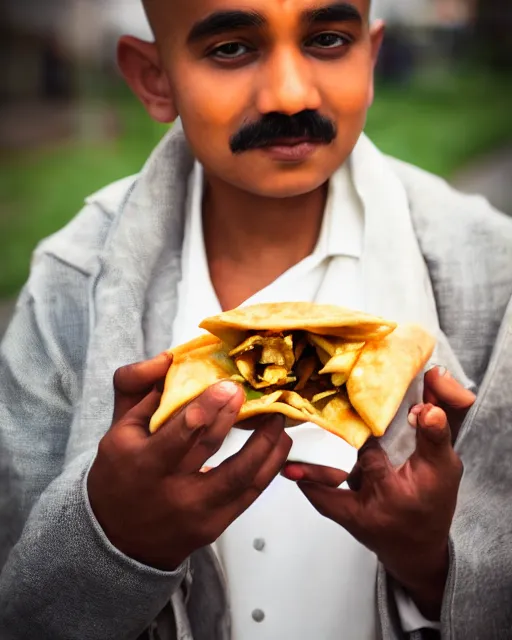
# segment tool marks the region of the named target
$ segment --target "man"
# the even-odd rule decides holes
[[[508,390],[511,363],[512,224],[482,200],[456,194],[441,180],[381,155],[361,133],[373,95],[373,70],[384,28],[369,24],[369,0],[327,4],[322,0],[147,0],[146,6],[157,44],[124,37],[119,44],[120,70],[153,119],[169,123],[180,118],[138,177],[126,179],[89,198],[83,211],[63,230],[40,245],[2,348],[0,546],[0,634],[2,638],[100,639],[171,638],[205,640],[381,638],[506,638],[512,625],[509,608],[511,519],[508,503],[511,405]],[[284,431],[281,419],[269,418],[233,429],[242,392],[230,382],[212,387],[150,438],[147,428],[171,360],[163,351],[195,335],[201,318],[242,303],[289,299],[328,301],[403,320],[419,321],[438,336],[436,363],[421,385],[415,384],[382,442],[371,441],[358,455],[340,440],[307,425]],[[204,475],[199,469],[213,461],[215,469]]]

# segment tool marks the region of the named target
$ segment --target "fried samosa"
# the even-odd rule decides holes
[[[246,400],[238,416],[239,422],[263,413],[279,413],[284,415],[289,426],[311,422],[343,438],[355,448],[360,448],[371,435],[382,436],[392,421],[411,383],[429,360],[435,345],[434,338],[421,326],[405,324],[401,325],[357,311],[334,306],[300,302],[294,303],[270,303],[238,308],[204,320],[200,325],[207,333],[172,350],[173,362],[167,375],[160,406],[153,416],[150,425],[151,432],[157,431],[167,419],[213,384],[228,379],[238,382],[245,390]]]

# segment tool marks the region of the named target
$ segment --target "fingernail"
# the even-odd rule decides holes
[[[418,424],[418,414],[413,413],[413,411],[409,412],[408,417],[407,419],[410,426],[416,428]]]
[[[438,373],[440,377],[448,377],[449,375],[449,373],[446,367],[442,366],[439,366],[438,369]]]
[[[417,427],[418,421],[418,417],[422,410],[423,410],[424,404],[418,404],[411,407],[408,416],[408,420],[409,424],[413,427]]]
[[[236,384],[231,381],[222,381],[215,386],[215,394],[218,399],[227,403],[229,400],[237,394],[239,388]]]

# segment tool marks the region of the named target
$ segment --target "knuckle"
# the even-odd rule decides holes
[[[114,389],[123,392],[126,385],[126,382],[131,376],[133,368],[133,364],[129,364],[119,368],[115,372],[113,378]]]
[[[233,469],[229,468],[226,477],[226,486],[228,493],[232,494],[237,492],[244,488],[246,489],[250,488],[253,480],[253,476],[248,470],[244,469]]]
[[[361,468],[365,470],[371,469],[378,466],[383,466],[385,462],[385,455],[383,450],[379,447],[372,446],[365,449],[360,455],[358,459],[358,463]]]
[[[99,454],[104,458],[113,462],[132,457],[135,451],[135,448],[133,444],[129,439],[125,438],[123,433],[117,430],[113,430],[106,435],[100,442],[98,450]]]
[[[119,454],[120,448],[117,443],[118,437],[113,433],[109,433],[100,440],[98,447],[98,458],[105,461],[110,462],[118,458]]]
[[[252,496],[253,494],[255,498],[259,496],[268,487],[269,481],[259,473],[253,480],[251,484],[248,489],[248,490]]]
[[[454,472],[458,480],[462,478],[464,471],[464,465],[460,457],[453,450],[453,460],[452,465],[453,463]]]
[[[382,460],[377,458],[368,456],[368,457],[361,459],[360,467],[362,472],[367,475],[377,478],[382,478],[386,475],[387,471],[387,467]]]
[[[262,429],[256,432],[260,440],[264,441],[265,447],[269,449],[273,449],[280,444],[281,434],[284,432],[277,433],[274,431],[270,431],[266,429]]]
[[[243,465],[237,464],[235,465],[228,465],[224,470],[225,474],[224,479],[224,484],[226,491],[229,495],[234,495],[250,489],[254,481],[255,475],[255,468],[251,465]]]
[[[183,414],[181,414],[183,421],[183,425],[186,430],[192,432],[207,426],[208,420],[208,416],[207,416],[202,403],[200,399],[196,399],[191,404],[187,406]]]
[[[370,436],[363,445],[360,449],[358,457],[360,459],[371,454],[371,452],[380,451],[381,447],[379,441],[374,436]]]
[[[212,435],[209,434],[202,436],[199,442],[200,445],[209,456],[209,457],[217,452],[222,444],[222,440]]]

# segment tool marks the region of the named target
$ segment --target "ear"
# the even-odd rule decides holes
[[[158,122],[165,123],[171,123],[178,117],[173,101],[171,87],[164,69],[161,64],[156,44],[144,41],[131,36],[124,36],[119,39],[117,50],[117,59],[120,70],[126,82],[145,107],[151,117]]]
[[[383,20],[377,20],[372,23],[370,30],[371,53],[373,69],[375,69],[385,33],[385,24]],[[373,104],[374,96],[374,75],[372,72],[370,83],[368,98],[368,109]]]

